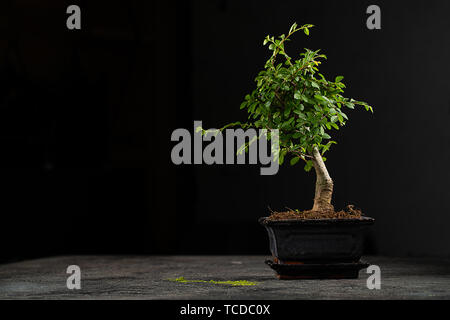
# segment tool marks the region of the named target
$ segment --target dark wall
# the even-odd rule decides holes
[[[66,28],[66,7],[73,2],[49,1],[6,1],[1,3],[0,100],[1,142],[2,148],[1,169],[1,236],[2,254],[6,257],[24,257],[60,253],[128,252],[132,253],[161,252],[176,248],[176,229],[170,223],[174,221],[176,192],[173,184],[175,171],[170,162],[170,129],[168,123],[176,117],[177,49],[177,27],[172,22],[178,14],[170,3],[131,1],[78,2],[82,10],[82,30],[70,31]]]
[[[211,1],[207,5],[203,2],[194,2],[193,45],[195,72],[193,77],[195,118],[203,120],[206,128],[237,120],[245,120],[245,116],[237,108],[243,96],[254,87],[252,80],[268,57],[268,53],[261,43],[266,34],[278,35],[286,32],[292,22],[316,24],[309,38],[299,36],[289,43],[288,52],[295,53],[305,47],[322,50],[329,57],[321,69],[329,78],[344,74],[347,87],[346,95],[367,101],[377,110],[373,116],[363,111],[351,111],[348,126],[337,135],[338,144],[327,154],[329,170],[335,181],[334,205],[340,209],[350,202],[362,208],[365,213],[378,219],[371,236],[372,249],[381,254],[450,254],[450,236],[447,230],[450,189],[446,186],[450,173],[445,168],[450,156],[448,123],[450,115],[449,80],[450,22],[447,18],[450,4],[442,1],[376,1],[382,11],[382,30],[371,31],[366,28],[366,8],[374,1]],[[267,206],[282,210],[285,206],[303,209],[312,206],[314,175],[305,173],[300,167],[285,167],[274,177],[259,177],[258,168],[225,167],[195,168],[199,190],[196,213],[199,220],[211,223],[243,223],[234,232],[227,234],[232,248],[237,247],[251,233],[247,246],[253,246],[261,238],[254,223],[257,217],[268,213]]]
[[[192,128],[194,120],[203,120],[204,127],[217,127],[230,121],[245,120],[245,115],[238,107],[244,95],[254,87],[253,78],[267,60],[268,51],[261,45],[265,34],[284,34],[293,22],[315,24],[310,37],[298,36],[289,45],[289,52],[294,53],[305,47],[322,50],[330,58],[321,67],[326,76],[344,75],[347,86],[346,95],[367,101],[376,108],[374,116],[359,109],[349,113],[350,121],[336,138],[339,143],[328,153],[328,166],[335,183],[334,203],[337,208],[353,203],[378,220],[369,238],[370,251],[382,254],[449,255],[450,237],[445,226],[450,223],[448,197],[449,131],[450,104],[449,91],[450,22],[447,17],[450,5],[443,1],[377,1],[382,10],[382,30],[370,31],[365,28],[367,1],[248,1],[226,0],[181,2],[149,1],[22,1],[3,1],[0,5],[0,186],[0,226],[1,260],[68,253],[267,253],[266,235],[255,220],[272,209],[288,207],[303,209],[312,206],[314,176],[303,171],[301,167],[283,167],[276,176],[259,176],[259,166],[174,166],[170,159],[170,132],[179,127]],[[70,31],[66,29],[66,6],[78,2],[82,11],[82,30]]]

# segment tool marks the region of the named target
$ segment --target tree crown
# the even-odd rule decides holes
[[[291,166],[295,164],[301,159],[306,162],[305,170],[309,171],[313,164],[311,159],[313,148],[317,147],[322,155],[336,142],[331,139],[332,132],[345,125],[348,118],[343,111],[344,107],[354,109],[355,105],[363,106],[367,111],[373,112],[373,108],[363,101],[358,101],[342,96],[345,87],[342,76],[337,76],[334,81],[329,81],[320,73],[318,68],[322,60],[328,58],[318,50],[314,51],[306,48],[300,55],[299,59],[294,59],[285,52],[285,45],[290,39],[292,35],[301,30],[308,36],[311,24],[300,26],[294,23],[287,34],[283,34],[277,38],[269,35],[264,39],[263,45],[268,47],[272,54],[265,64],[264,69],[255,77],[256,88],[250,93],[245,96],[245,101],[241,103],[240,109],[246,109],[249,115],[247,123],[236,122],[223,127],[236,126],[246,128],[279,129],[279,143],[280,147],[276,155],[280,164],[284,163],[284,159],[287,154],[293,155],[290,161]],[[248,143],[243,149],[248,148]],[[277,61],[281,58],[282,62]]]

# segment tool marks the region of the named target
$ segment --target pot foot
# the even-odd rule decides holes
[[[357,279],[359,275],[360,270],[368,267],[369,263],[361,261],[353,263],[331,263],[309,264],[284,264],[275,262],[271,260],[267,260],[264,262],[275,271],[278,279],[283,280],[321,279]]]

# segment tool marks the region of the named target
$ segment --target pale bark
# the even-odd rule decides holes
[[[328,172],[322,157],[317,147],[314,147],[312,157],[313,155],[313,164],[315,169],[316,175],[316,187],[315,192],[314,205],[312,210],[322,211],[323,210],[335,210],[331,203],[333,190],[333,182]]]

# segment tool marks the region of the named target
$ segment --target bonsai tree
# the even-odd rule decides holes
[[[279,129],[279,149],[276,154],[277,159],[281,165],[289,155],[291,165],[296,165],[301,159],[305,164],[304,168],[307,172],[314,168],[316,175],[316,182],[314,204],[312,211],[335,211],[332,204],[333,182],[325,164],[326,158],[322,157],[336,142],[332,140],[333,130],[337,130],[345,124],[349,117],[343,112],[345,108],[354,109],[356,105],[362,106],[367,110],[373,112],[373,108],[364,102],[344,97],[344,85],[342,76],[338,76],[332,81],[326,79],[319,71],[318,67],[326,57],[320,50],[314,51],[307,49],[296,59],[288,55],[285,49],[286,44],[296,32],[301,30],[309,36],[309,29],[314,26],[309,24],[301,26],[294,23],[287,34],[283,34],[277,38],[270,36],[266,37],[263,44],[273,53],[265,64],[264,68],[256,77],[256,88],[250,93],[245,96],[245,100],[239,108],[247,110],[249,122],[245,123],[236,122],[225,126],[239,126],[243,128],[270,129]],[[248,143],[241,150],[248,148]]]

